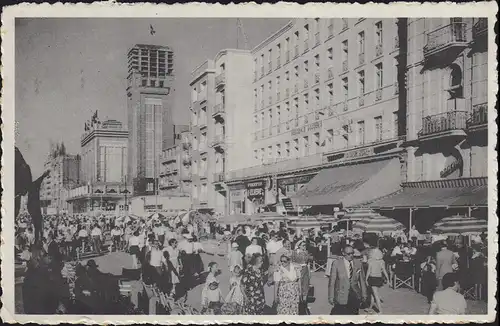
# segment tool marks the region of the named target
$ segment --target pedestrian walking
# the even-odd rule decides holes
[[[250,315],[262,315],[265,307],[264,284],[264,276],[261,269],[263,262],[262,256],[259,253],[252,256],[249,262],[249,266],[244,270],[242,278],[242,283],[246,300],[244,307],[245,314]]]
[[[366,282],[370,288],[372,297],[371,303],[369,309],[373,308],[374,304],[376,304],[377,309],[380,314],[384,313],[382,312],[382,300],[380,296],[380,289],[386,282],[389,278],[388,274],[385,267],[385,262],[383,259],[383,253],[377,248],[372,248],[367,263],[368,266],[366,274]]]
[[[280,258],[280,265],[274,275],[274,305],[276,308],[277,315],[299,315],[299,304],[302,300],[300,279],[301,271],[301,266],[291,262],[291,258],[283,254]]]

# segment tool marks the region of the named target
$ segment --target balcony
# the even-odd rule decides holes
[[[375,57],[377,57],[381,56],[383,52],[383,48],[382,44],[376,44],[375,51]]]
[[[309,87],[309,83],[307,79],[304,79],[303,83],[304,87],[304,89],[307,89]]]
[[[320,81],[320,73],[318,72],[316,72],[314,76],[314,84],[318,84]]]
[[[488,108],[487,103],[484,103],[473,106],[472,113],[470,117],[467,121],[467,127],[468,131],[472,131],[485,130],[487,129],[488,119],[487,114]]]
[[[454,22],[450,24],[439,28],[427,34],[426,44],[423,49],[424,56],[428,59],[436,55],[440,55],[444,58],[448,57],[447,61],[452,57],[454,57],[468,46],[466,34],[466,24],[461,22]]]
[[[163,163],[167,163],[174,162],[177,160],[177,155],[165,155],[163,161]]]
[[[279,69],[281,66],[281,58],[278,56],[277,58],[276,69]]]
[[[298,57],[299,55],[299,46],[297,45],[295,45],[294,50],[294,59]]]
[[[434,140],[443,137],[455,137],[462,138],[466,136],[465,130],[467,127],[466,123],[467,121],[467,111],[449,111],[443,113],[427,116],[422,119],[422,129],[418,133],[418,138],[421,140]]]
[[[358,103],[359,107],[363,107],[365,105],[364,100],[364,95],[360,95],[358,98]]]
[[[333,77],[334,79],[334,71],[333,67],[329,67],[328,70],[328,80],[332,79]]]
[[[225,176],[223,172],[218,172],[213,174],[213,183],[221,183],[225,182]]]
[[[309,51],[309,41],[310,40],[306,39],[304,41],[304,46],[303,53],[305,53]]]
[[[365,53],[363,52],[361,53],[359,53],[358,58],[358,65],[363,65],[365,62]]]
[[[398,95],[399,93],[399,85],[398,81],[396,81],[393,86],[394,88],[394,95]]]
[[[285,53],[285,64],[289,62],[290,60],[290,53],[291,52],[287,51]]]
[[[217,150],[223,150],[224,148],[225,143],[225,139],[224,135],[215,135],[211,144],[212,147]]]
[[[346,60],[345,59],[342,63],[342,73],[344,73],[348,71],[348,61]]]
[[[169,181],[160,184],[160,189],[168,189],[175,188],[179,186],[179,183],[176,181]]]
[[[225,85],[226,81],[225,73],[221,73],[215,77],[215,87],[223,87]]]
[[[320,33],[318,32],[316,33],[315,34],[315,47],[320,45]]]
[[[334,28],[333,24],[332,24],[328,26],[328,36],[327,40],[333,38],[334,34]]]
[[[214,105],[214,111],[212,115],[213,118],[218,119],[222,119],[224,118],[225,110],[224,105],[221,103]]]
[[[488,19],[486,18],[478,18],[474,23],[472,30],[472,35],[474,40],[476,40],[487,35],[488,23]]]
[[[280,92],[277,92],[276,95],[276,100],[278,103],[281,99],[280,96]]]
[[[268,67],[267,74],[270,74],[272,71],[272,62],[268,62]]]
[[[382,98],[382,88],[378,88],[377,90],[376,88],[376,92],[375,99],[376,101],[380,101]]]

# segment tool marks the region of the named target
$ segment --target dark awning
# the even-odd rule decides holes
[[[298,205],[303,206],[330,205],[337,205],[341,204],[345,207],[353,206],[372,201],[381,197],[386,196],[399,190],[401,181],[400,174],[400,163],[398,157],[393,159],[354,165],[344,166],[326,169],[321,171],[305,186],[296,193],[294,197]]]
[[[405,187],[400,191],[381,200],[377,200],[366,206],[373,208],[388,208],[433,207],[456,207],[479,206],[487,206],[488,194],[487,184],[466,185],[457,187]]]

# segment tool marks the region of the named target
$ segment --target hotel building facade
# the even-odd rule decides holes
[[[98,124],[91,125],[84,133],[81,138],[81,179],[80,186],[71,190],[67,199],[72,213],[107,212],[126,211],[129,207],[124,199],[132,195],[132,182],[127,178],[128,164],[128,139],[129,135],[127,129],[123,127],[121,122],[114,120],[108,120]]]

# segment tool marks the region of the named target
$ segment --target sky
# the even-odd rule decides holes
[[[67,151],[72,154],[80,154],[80,137],[84,130],[84,123],[97,108],[100,120],[115,119],[126,124],[127,99],[126,94],[127,56],[128,49],[137,43],[167,45],[174,49],[173,121],[177,124],[189,124],[189,81],[191,72],[207,59],[213,59],[220,50],[237,47],[237,18],[50,18],[16,19],[15,38],[15,98],[16,144],[31,167],[34,179],[43,173],[43,166],[51,143],[64,141]],[[251,49],[287,23],[288,19],[240,19],[248,41],[248,49]],[[156,32],[154,36],[150,34],[150,23]],[[242,49],[244,42],[240,35],[239,44]]]

